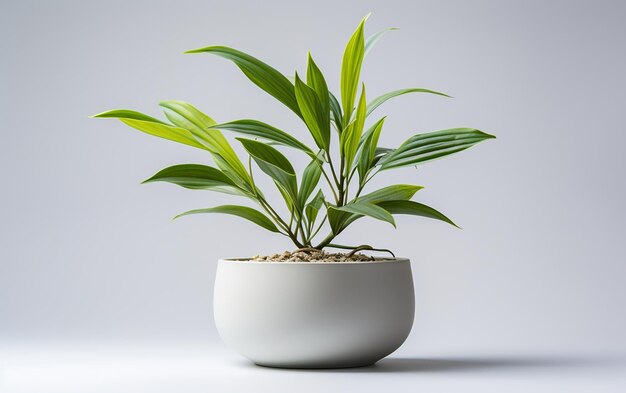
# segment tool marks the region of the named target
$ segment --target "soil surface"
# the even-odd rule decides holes
[[[265,256],[259,255],[255,256],[250,260],[255,261],[290,262],[361,262],[372,261],[387,260],[390,258],[378,258],[358,253],[350,255],[347,253],[328,253],[324,251],[308,249],[307,250],[285,251],[281,253]]]

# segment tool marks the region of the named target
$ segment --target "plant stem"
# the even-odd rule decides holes
[[[347,184],[346,188],[348,188],[349,184],[350,184],[353,177],[356,172],[357,168],[358,167],[354,167],[350,173],[347,180]]]
[[[257,188],[254,182],[252,167],[251,162],[251,155],[248,159],[248,166],[250,178],[251,183],[254,196],[256,200],[261,206],[276,223],[286,231],[285,235],[292,238],[290,231],[286,224],[270,205],[267,202],[257,191]]]
[[[309,236],[308,241],[310,243],[312,239],[316,236],[321,229],[327,218],[325,215],[322,221],[318,227],[313,233],[313,234]]]
[[[345,161],[345,156],[341,155],[340,166],[340,175],[339,196],[339,202],[336,206],[343,206],[345,203],[345,191],[344,187],[345,177],[344,173]]]
[[[293,210],[290,214],[289,228],[290,232],[292,229],[294,217]]]
[[[300,231],[303,244],[305,245],[303,246],[309,246],[307,239],[308,238],[308,234],[306,233],[305,232],[302,222],[302,215],[303,214],[299,213],[299,217],[297,221],[297,225]]]
[[[322,173],[325,178],[327,181],[335,199],[336,203],[338,202],[338,197],[334,187],[329,177],[326,172],[322,166]]]
[[[331,173],[335,182],[335,183],[339,190],[340,188],[340,183],[337,177],[332,160],[329,153],[327,151],[326,154],[327,160],[331,169]]]
[[[284,229],[286,233],[285,235],[289,237],[296,246],[302,247],[302,244],[297,240],[297,235],[292,232],[290,227],[284,221],[267,202],[264,198],[259,196],[258,200],[261,205],[266,212],[276,221],[276,223]]]
[[[359,187],[357,192],[353,200],[355,200],[358,198],[365,186],[378,172],[377,172],[373,174],[368,178],[367,175],[368,177],[369,171],[366,175],[366,177],[365,181],[361,184],[359,184]]]
[[[336,235],[331,232],[326,238],[324,238],[317,246],[313,247],[321,250],[322,249],[329,244],[336,236]]]

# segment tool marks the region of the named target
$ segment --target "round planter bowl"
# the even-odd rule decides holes
[[[287,368],[332,368],[355,367],[371,365],[393,352],[405,341],[413,325],[415,302],[410,261],[403,257],[384,261],[362,262],[254,262],[245,260],[225,259],[218,262],[214,294],[214,316],[217,329],[224,342],[258,365]]]

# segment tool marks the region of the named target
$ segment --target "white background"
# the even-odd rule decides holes
[[[0,5],[0,98],[2,182],[0,200],[0,392],[143,391],[245,391],[342,390],[361,385],[361,390],[498,391],[550,391],[567,386],[570,391],[621,391],[624,380],[616,378],[626,347],[624,231],[626,188],[624,181],[626,131],[624,119],[626,9],[620,1],[341,1],[206,1],[4,2]],[[181,55],[184,50],[221,43],[256,55],[287,74],[304,70],[309,49],[337,92],[342,49],[362,16],[371,11],[367,34],[392,26],[401,28],[385,36],[366,59],[363,75],[370,97],[403,87],[424,87],[447,92],[455,99],[424,95],[404,96],[379,108],[378,116],[389,115],[380,144],[393,147],[415,133],[459,126],[476,127],[499,137],[451,158],[420,167],[393,171],[373,186],[412,182],[427,187],[415,197],[447,213],[465,229],[458,230],[438,222],[400,216],[397,229],[364,218],[339,239],[345,243],[372,243],[413,259],[418,309],[413,332],[402,348],[376,369],[342,372],[289,372],[252,368],[221,344],[211,320],[211,294],[216,258],[276,252],[291,248],[287,241],[230,216],[194,216],[171,222],[173,216],[185,210],[233,202],[223,195],[138,183],[169,164],[208,161],[202,152],[141,134],[113,120],[88,119],[89,115],[113,108],[132,108],[159,117],[158,101],[171,98],[189,101],[219,121],[258,117],[311,143],[305,129],[287,109],[250,83],[229,61],[205,55]],[[302,156],[290,155],[301,166]]]

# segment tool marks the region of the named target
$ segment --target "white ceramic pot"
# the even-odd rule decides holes
[[[410,261],[404,257],[387,261],[361,262],[257,262],[227,259],[218,262],[214,294],[214,317],[219,334],[226,343],[258,365],[289,368],[339,368],[371,365],[396,350],[405,340],[411,329],[414,317],[415,300]]]

